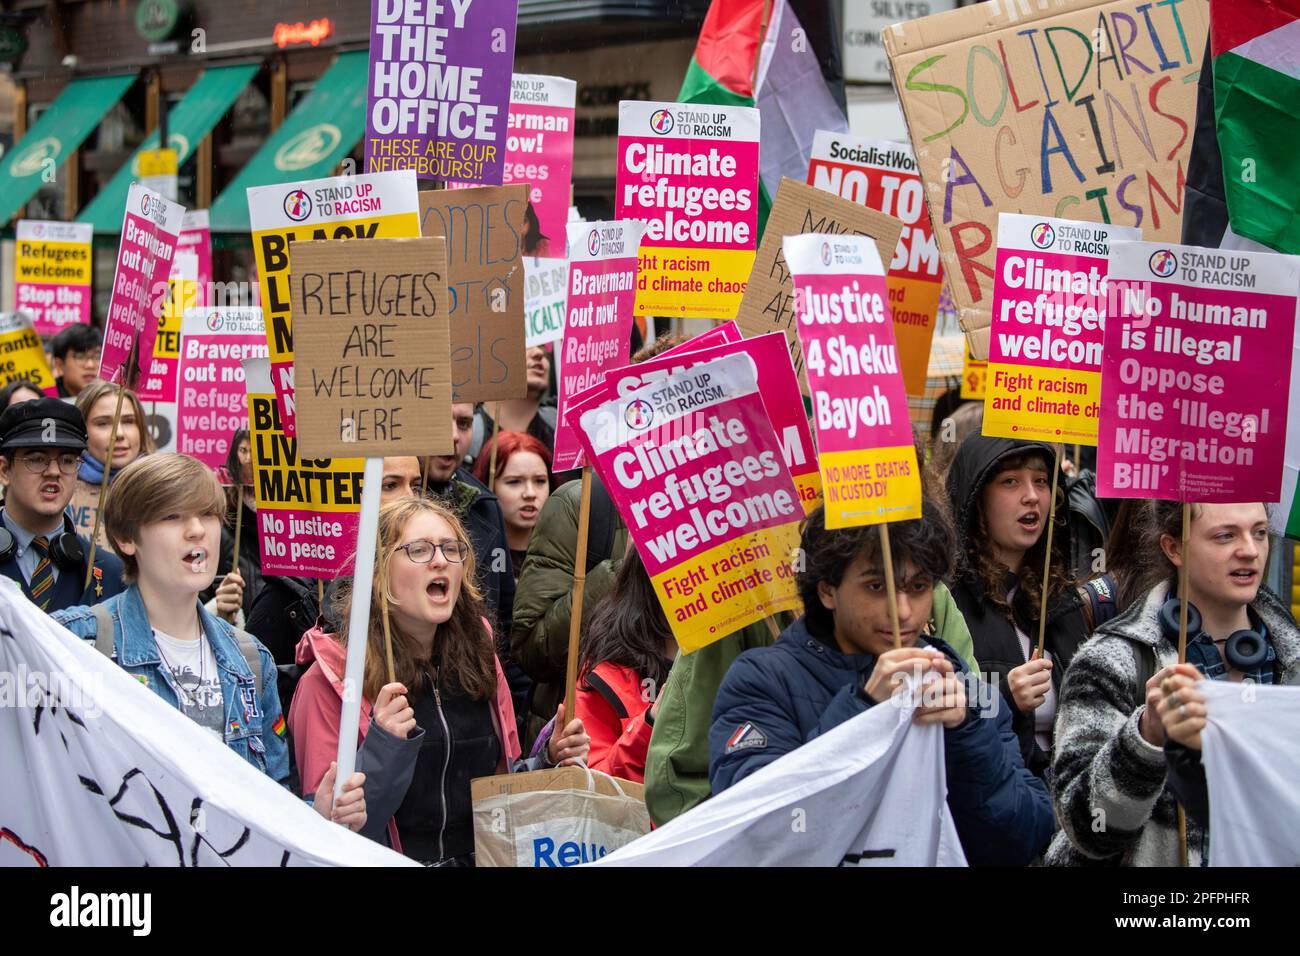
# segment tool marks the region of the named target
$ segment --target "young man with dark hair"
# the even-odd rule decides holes
[[[801,544],[805,567],[797,576],[805,613],[770,647],[745,651],[728,670],[716,697],[710,739],[710,783],[715,794],[842,723],[891,698],[908,675],[917,675],[925,686],[914,720],[944,727],[948,802],[967,860],[974,865],[1027,865],[1045,849],[1054,827],[1048,791],[1025,767],[1007,710],[947,643],[929,633],[935,585],[953,569],[953,535],[934,504],[925,500],[921,519],[890,524],[901,648],[895,648],[877,525],[827,531],[822,509],[808,516]]]
[[[74,493],[81,452],[86,446],[86,431],[81,414],[73,407],[52,397],[17,404],[0,412],[0,481],[7,489],[0,515],[0,573],[18,583],[28,599],[49,613],[77,605],[94,605],[117,594],[124,588],[122,563],[102,548],[96,552],[90,584],[86,586],[86,562],[90,541],[78,536],[65,510]]]
[[[102,332],[89,325],[78,323],[66,327],[58,332],[51,341],[51,356],[59,398],[74,398],[97,376],[102,342]]]

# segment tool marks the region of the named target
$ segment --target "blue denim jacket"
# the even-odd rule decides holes
[[[258,699],[256,684],[229,625],[196,603],[200,620],[216,660],[225,707],[225,745],[277,782],[287,786],[289,775],[288,749],[283,738],[286,728],[277,687],[277,671],[272,655],[259,643],[262,671],[262,694]],[[138,586],[133,586],[103,603],[113,617],[115,658],[122,668],[173,707],[179,708],[179,696],[170,673],[162,661]],[[83,605],[59,611],[52,617],[75,635],[93,643],[97,628],[93,609]]]

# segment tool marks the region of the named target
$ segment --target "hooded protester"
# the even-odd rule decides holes
[[[745,652],[727,672],[717,693],[709,739],[709,774],[713,793],[720,793],[833,728],[890,699],[906,676],[918,676],[926,691],[912,719],[943,726],[948,805],[966,857],[972,865],[1027,865],[1045,849],[1053,828],[1050,800],[1044,783],[1025,768],[1006,707],[977,677],[969,681],[963,659],[944,641],[930,633],[934,587],[951,569],[953,537],[936,505],[926,499],[921,519],[890,523],[900,647],[895,648],[878,525],[828,531],[820,509],[808,517],[801,542],[806,566],[796,575],[805,613],[770,647]]]
[[[454,513],[439,502],[417,497],[386,505],[379,516],[379,556],[366,635],[355,636],[366,643],[357,769],[365,774],[369,822],[361,832],[429,865],[473,866],[474,834],[470,780],[484,776],[575,763],[588,757],[588,741],[579,720],[572,720],[548,740],[539,756],[522,759],[510,696],[475,579],[475,556],[467,534]],[[315,793],[337,747],[351,597],[351,585],[340,589],[338,616],[343,628],[337,638],[314,627],[300,644],[300,659],[313,661],[295,693],[288,717],[305,794]],[[386,643],[381,608],[387,600],[396,682],[385,682]],[[387,591],[380,592],[379,580],[387,579]]]
[[[1196,684],[1202,679],[1270,684],[1292,683],[1300,679],[1300,630],[1286,607],[1262,585],[1269,555],[1268,518],[1264,504],[1194,504],[1186,557],[1189,599],[1186,664],[1177,664],[1180,606],[1175,585],[1184,560],[1181,548],[1182,503],[1174,501],[1149,502],[1148,538],[1136,543],[1150,566],[1148,590],[1122,614],[1102,626],[1071,662],[1061,693],[1053,771],[1054,802],[1061,827],[1046,856],[1048,865],[1180,866],[1176,797],[1188,806],[1188,862],[1192,867],[1207,863],[1208,839],[1204,768],[1200,764],[1200,735],[1207,709]]]
[[[974,435],[964,440],[947,475],[947,491],[958,542],[958,565],[951,591],[971,632],[975,655],[985,679],[1000,689],[1008,706],[1026,766],[1041,777],[1049,770],[1053,723],[1062,676],[1088,631],[1079,596],[1068,572],[1069,531],[1059,511],[1054,533],[1047,586],[1048,596],[1044,650],[1041,658],[1037,650],[1052,478],[1057,459],[1051,446],[1036,442]]]

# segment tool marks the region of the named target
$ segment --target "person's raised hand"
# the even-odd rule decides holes
[[[553,732],[547,746],[547,755],[552,764],[558,766],[575,765],[580,762],[585,763],[588,757],[590,748],[590,740],[580,719],[575,719],[564,725],[565,707],[563,701],[557,709],[554,728],[564,727],[562,731]]]
[[[1036,648],[1029,661],[1011,670],[1008,675],[1008,685],[1017,708],[1023,713],[1029,713],[1044,703],[1047,694],[1051,688],[1051,676],[1052,662],[1042,658],[1039,652]]]
[[[385,684],[379,691],[372,712],[372,719],[387,733],[400,739],[407,739],[417,725],[413,709],[410,705],[406,696],[407,690],[400,682]]]
[[[1167,737],[1193,750],[1201,750],[1201,733],[1206,724],[1207,709],[1205,699],[1196,686],[1202,678],[1194,665],[1184,663],[1173,666],[1171,673],[1162,680],[1160,686],[1162,697],[1156,709]]]
[[[337,764],[332,761],[316,790],[313,800],[313,808],[324,817],[357,833],[365,824],[367,820],[363,786],[366,775],[355,771],[345,783],[338,798],[333,798],[337,774]]]
[[[215,594],[215,604],[218,615],[229,622],[233,622],[243,604],[244,583],[242,577],[237,569],[233,569],[224,576]]]
[[[869,698],[878,703],[885,701],[901,687],[906,676],[913,674],[918,676],[929,671],[941,674],[953,674],[952,664],[943,654],[934,648],[913,646],[888,650],[879,656],[871,673],[865,683],[864,692]]]

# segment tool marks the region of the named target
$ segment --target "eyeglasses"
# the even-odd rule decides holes
[[[35,474],[41,474],[46,471],[52,459],[50,455],[42,452],[28,453],[20,459],[28,470]],[[79,455],[71,453],[57,455],[57,461],[60,472],[66,475],[74,474],[79,468],[81,460]]]
[[[403,551],[411,562],[417,564],[430,564],[439,548],[447,561],[453,563],[463,563],[469,552],[469,547],[460,541],[433,542],[425,539],[421,539],[398,547],[397,550]]]
[[[98,365],[101,361],[101,350],[94,350],[92,351],[72,351],[68,354],[72,361],[87,365],[93,364]]]

